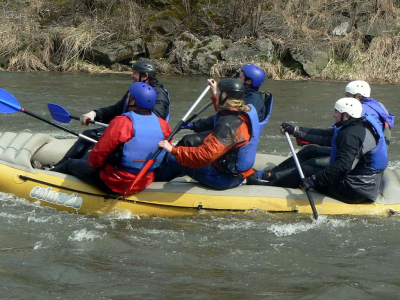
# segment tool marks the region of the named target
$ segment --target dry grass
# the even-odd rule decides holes
[[[361,37],[353,43],[349,49],[348,54],[344,60],[332,59],[321,75],[322,79],[344,80],[347,81],[358,79],[363,79],[368,81],[397,83],[400,82],[400,54],[397,49],[400,47],[400,36],[381,36],[373,39],[368,48],[364,50],[360,44],[362,44]]]
[[[400,1],[386,0],[239,0],[198,0],[190,1],[164,0],[158,2],[171,7],[178,26],[173,33],[178,34],[185,30],[196,33],[198,36],[216,34],[236,40],[251,36],[260,37],[261,19],[263,12],[268,12],[272,15],[282,15],[290,33],[286,36],[269,35],[277,50],[277,59],[272,63],[261,61],[229,63],[219,61],[210,71],[210,76],[229,76],[244,63],[254,63],[265,69],[268,78],[279,79],[297,79],[302,78],[299,70],[292,70],[284,66],[280,60],[287,51],[288,47],[308,48],[324,46],[331,49],[334,55],[319,79],[339,80],[349,80],[361,78],[371,81],[399,82],[400,68],[400,57],[398,53],[400,38],[396,32],[374,38],[368,42],[354,26],[346,37],[331,37],[330,32],[344,16],[354,25],[356,21],[364,21],[371,25],[379,21],[394,23],[400,23]],[[83,59],[97,41],[117,39],[122,40],[131,40],[148,35],[150,29],[148,17],[153,12],[149,6],[154,1],[142,0],[86,0],[82,1],[66,0],[2,0],[0,4],[2,11],[0,15],[0,68],[12,71],[25,70],[103,72],[114,72],[103,67],[94,65]],[[169,55],[170,59],[156,62],[161,74],[182,74],[177,57],[182,46],[178,43]],[[66,14],[72,7],[77,10],[76,16]],[[56,17],[52,16],[53,11],[59,13]],[[57,24],[52,18],[57,19]]]
[[[224,77],[228,76],[230,77],[234,76],[241,67],[246,64],[254,64],[258,66],[264,70],[267,78],[270,78],[276,80],[287,80],[304,79],[301,75],[299,71],[294,71],[288,68],[284,67],[281,62],[271,63],[257,60],[255,61],[231,62],[227,62],[223,61],[219,62],[212,67],[210,72],[210,76],[215,77]]]

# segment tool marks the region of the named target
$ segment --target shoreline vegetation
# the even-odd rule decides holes
[[[0,39],[0,71],[46,71],[99,73],[130,72],[130,62],[146,58],[155,62],[160,74],[186,75],[199,74],[222,77],[234,75],[237,69],[245,63],[257,64],[265,70],[268,78],[279,80],[316,80],[347,81],[362,79],[371,82],[400,83],[400,1],[392,0],[178,0],[0,0]]]

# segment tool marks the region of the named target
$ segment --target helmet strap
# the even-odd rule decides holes
[[[139,78],[139,82],[148,83],[146,81],[150,80],[149,79],[149,77],[147,73],[140,73]],[[147,75],[147,78],[145,79],[143,79],[144,74],[145,75]]]
[[[223,92],[221,92],[219,98],[219,104],[222,106],[226,101],[229,97],[227,95],[223,100],[222,97]]]

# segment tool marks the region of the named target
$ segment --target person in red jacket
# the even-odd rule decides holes
[[[159,140],[168,138],[172,131],[168,123],[163,119],[157,116],[152,112],[157,96],[155,91],[149,84],[138,82],[133,84],[129,88],[129,93],[128,112],[120,116],[115,117],[110,123],[100,140],[94,147],[87,159],[70,159],[62,164],[52,169],[52,171],[73,175],[86,182],[94,185],[106,192],[124,194],[148,160],[153,157],[154,153],[158,150],[158,144]],[[127,194],[133,194],[139,192],[144,189],[154,181],[154,169],[158,167],[165,153],[159,155],[157,160],[152,166],[147,173],[143,175],[137,183]]]
[[[207,84],[211,85],[212,99],[217,112],[214,118],[214,123],[201,145],[193,146],[173,146],[166,140],[160,142],[159,146],[168,152],[165,163],[163,173],[169,175],[163,180],[169,180],[179,176],[182,172],[201,183],[214,189],[222,190],[232,188],[241,184],[246,177],[253,173],[252,167],[254,163],[259,134],[259,125],[257,112],[253,105],[245,105],[243,99],[245,92],[243,83],[236,79],[228,78],[220,81],[217,88],[216,81],[209,79]],[[156,179],[161,181],[162,175]]]

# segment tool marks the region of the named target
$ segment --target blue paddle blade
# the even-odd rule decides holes
[[[13,113],[21,111],[22,109],[18,101],[12,94],[5,90],[0,88],[0,113]]]
[[[67,110],[63,107],[57,104],[52,103],[48,103],[48,108],[51,114],[52,118],[56,120],[57,121],[64,123],[69,123],[71,120],[71,116]]]

